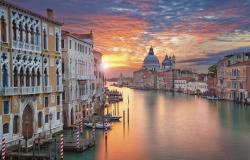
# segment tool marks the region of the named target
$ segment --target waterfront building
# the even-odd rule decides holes
[[[203,94],[207,92],[208,90],[207,83],[203,82],[199,82],[195,81],[196,82],[188,82],[187,85],[187,93],[192,94]]]
[[[237,101],[244,102],[248,101],[249,103],[249,79],[248,81],[249,73],[248,69],[249,71],[250,52],[243,52],[239,53],[234,53],[236,54],[226,56],[221,60],[217,63],[217,93],[220,98]]]
[[[131,86],[132,82],[133,81],[131,77],[124,77],[122,73],[121,72],[120,76],[117,81],[117,85],[120,86]]]
[[[217,96],[217,82],[218,84],[217,80],[217,76],[215,75],[208,75],[207,79],[208,89],[208,94],[211,96]]]
[[[179,92],[183,92],[186,93],[187,91],[187,80],[179,79],[181,80],[174,80],[174,90]]]
[[[90,118],[94,112],[93,106],[93,102],[95,91],[95,84],[94,65],[93,42],[93,37],[92,32],[86,35],[84,34],[79,35],[70,33],[71,32],[64,31],[62,41],[63,66],[63,83],[64,87],[63,102],[64,126],[67,127],[76,124],[82,118]]]
[[[103,104],[104,98],[104,75],[102,67],[101,68],[102,62],[102,53],[95,50],[93,51],[94,57],[94,73],[95,83],[94,102],[94,109],[95,111],[100,110]]]
[[[189,81],[197,81],[198,79],[198,74],[193,71],[190,69],[176,69],[175,71],[176,75],[176,79],[180,80],[183,79]]]
[[[32,145],[34,139],[40,135],[46,135],[57,132],[62,130],[62,105],[61,100],[63,88],[62,81],[61,38],[61,24],[54,19],[53,10],[47,9],[47,17],[38,14],[31,11],[12,4],[6,1],[0,0],[0,46],[0,94],[0,138],[6,138],[8,145],[17,144],[20,139],[23,145],[26,138],[28,146]]]
[[[148,89],[153,89],[172,90],[174,87],[174,75],[175,71],[176,59],[174,55],[172,57],[167,55],[165,57],[163,61],[162,60],[162,65],[160,65],[158,57],[154,54],[154,51],[152,47],[149,50],[148,54],[145,58],[143,62],[142,68],[134,72],[133,73],[133,84],[135,88]]]

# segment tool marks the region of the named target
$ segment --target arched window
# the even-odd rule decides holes
[[[39,45],[39,30],[37,26],[36,29],[36,45]]]
[[[26,86],[30,86],[30,73],[28,67],[26,70]]]
[[[38,128],[41,128],[43,124],[43,116],[42,112],[39,112],[38,115]]]
[[[24,71],[22,67],[20,70],[20,85],[21,87],[24,86]]]
[[[60,85],[60,80],[59,69],[56,70],[56,75],[57,85]]]
[[[14,74],[13,72],[14,76],[13,74],[14,87],[17,87],[18,85],[18,71],[16,66],[14,69]]]
[[[23,28],[21,22],[19,24],[19,29],[20,37],[20,41],[23,42]]]
[[[29,43],[29,31],[28,26],[29,25],[25,24],[25,31],[26,39],[26,43]]]
[[[56,35],[56,51],[59,51],[59,37],[57,32]]]
[[[34,29],[32,25],[30,30],[31,36],[31,44],[34,44],[35,36],[34,37],[35,32],[34,34]]]
[[[18,115],[15,115],[13,121],[13,132],[14,134],[18,134],[19,130],[19,119]]]
[[[15,21],[14,20],[12,24],[13,26],[12,30],[13,28],[13,40],[16,41],[17,39],[17,26]]]
[[[37,73],[37,86],[40,86],[40,79],[41,75],[40,74],[40,70],[38,68]]]
[[[6,22],[6,21],[3,15],[1,18],[1,38],[2,42],[7,42],[7,34],[6,36],[7,32],[6,29],[7,31]]]
[[[2,67],[2,85],[3,87],[7,87],[8,85],[8,72],[6,64],[5,63]]]
[[[45,86],[48,86],[48,75],[47,68],[45,68],[44,73],[44,82]]]
[[[45,28],[43,31],[43,37],[44,49],[47,49],[47,34]]]
[[[31,78],[31,85],[34,86],[35,86],[35,77],[36,77],[34,68],[32,69]]]

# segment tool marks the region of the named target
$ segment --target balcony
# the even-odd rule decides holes
[[[40,44],[39,45],[35,44],[32,44],[20,41],[14,41],[13,39],[12,46],[13,48],[23,50],[34,52],[39,52],[41,51]]]
[[[32,87],[5,87],[0,89],[0,91],[1,95],[6,96],[17,95],[21,95],[36,94],[40,94],[41,92],[41,87],[39,86],[34,86]]]
[[[44,85],[43,90],[45,93],[52,92],[52,87],[50,86],[45,86]]]
[[[57,91],[62,92],[63,90],[63,85],[61,84],[59,85],[57,85]]]
[[[77,79],[80,80],[87,80],[89,78],[87,76],[83,75],[77,75]]]

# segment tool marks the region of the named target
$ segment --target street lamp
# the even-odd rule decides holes
[[[53,116],[53,114],[51,113],[49,114],[50,126],[50,139],[52,139],[52,134],[51,127],[51,123]]]

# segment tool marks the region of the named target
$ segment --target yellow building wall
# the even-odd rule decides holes
[[[49,114],[49,108],[44,108],[44,114]]]
[[[50,76],[49,77],[50,81],[50,85],[51,85],[54,92],[56,89],[56,69],[55,65],[50,67],[49,68]]]
[[[55,49],[55,43],[56,39],[55,36],[56,38],[55,33],[55,27],[57,27],[55,24],[47,23],[48,27],[48,33],[49,31],[48,38],[48,50],[49,52],[53,51],[54,53]],[[52,32],[53,34],[54,35],[51,34]]]
[[[61,112],[61,107],[59,106],[57,106],[56,109],[57,112]]]
[[[40,110],[44,108],[44,104],[43,103],[44,99],[43,95],[39,95],[38,98],[41,99],[42,99],[42,103],[39,103],[39,100],[37,104],[37,109]]]
[[[16,100],[17,102],[19,98],[17,96],[13,96],[12,98],[11,96],[11,112],[14,113],[19,113],[20,111],[20,106],[16,106],[15,103]]]
[[[54,94],[50,94],[50,108],[52,106],[56,106],[56,95]]]
[[[8,123],[10,120],[10,115],[3,115],[2,118],[2,124]]]

